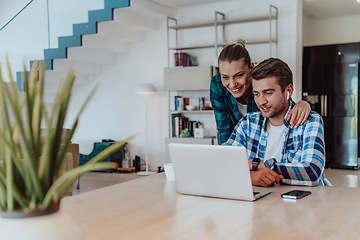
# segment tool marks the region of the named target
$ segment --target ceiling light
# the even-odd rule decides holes
[[[359,3],[360,3],[360,0],[355,0]]]

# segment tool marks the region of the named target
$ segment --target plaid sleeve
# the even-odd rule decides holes
[[[236,146],[243,146],[247,148],[247,144],[246,135],[247,137],[246,130],[246,117],[247,116],[243,117],[235,127],[230,136],[226,142],[225,145]]]
[[[324,132],[323,127],[323,121],[320,115],[316,113],[312,113],[308,123],[304,125],[304,130],[302,134],[302,150],[293,154],[288,152],[287,153],[287,163],[273,162],[273,170],[284,176],[283,182],[286,184],[297,185],[315,186],[321,184],[322,184],[324,176],[325,154]]]

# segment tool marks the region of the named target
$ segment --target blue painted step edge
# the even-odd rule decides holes
[[[93,34],[97,33],[97,23],[104,21],[109,21],[113,20],[113,9],[117,8],[128,7],[130,6],[130,0],[104,0],[104,9],[94,10],[88,11],[88,17],[89,21],[86,23],[73,24],[73,36],[64,36],[58,38],[58,48],[52,49],[45,49],[44,52],[45,66],[46,70],[53,70],[53,59],[67,58],[67,48],[70,47],[82,46],[82,36],[88,34]],[[17,72],[16,74],[17,84],[19,91],[23,91],[23,87],[22,72]],[[30,61],[30,67],[32,64]]]
[[[19,92],[23,92],[24,90],[24,86],[23,75],[24,71],[19,72],[16,72],[16,81],[17,87]],[[31,60],[30,63],[30,68],[31,70],[33,65],[36,61],[38,65],[38,69],[39,68],[40,62],[41,61],[43,60]],[[30,74],[30,71],[25,71],[28,74]]]
[[[23,92],[24,90],[23,82],[22,77],[23,72],[16,72],[16,79],[17,87],[19,92]]]
[[[130,0],[105,0],[104,5],[104,9],[96,10],[92,10],[88,12],[89,21],[84,24],[74,24],[73,29],[73,36],[65,37],[59,37],[59,45],[57,49],[48,49],[44,50],[45,65],[47,70],[53,70],[53,60],[61,58],[67,58],[67,47],[82,46],[82,36],[86,34],[93,34],[97,33],[97,22],[108,21],[113,20],[113,8],[130,7]],[[78,45],[74,45],[73,46],[74,42],[81,43]]]

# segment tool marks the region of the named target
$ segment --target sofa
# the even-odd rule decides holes
[[[109,169],[103,170],[108,173],[116,171],[120,167],[122,167],[122,160],[124,159],[125,155],[125,149],[126,143],[125,145],[114,152],[114,153],[100,161],[105,162],[111,162],[111,168]],[[114,141],[104,141],[100,142],[94,142],[93,146],[93,150],[88,154],[81,154],[80,152],[80,165],[84,165],[85,164],[94,157],[106,148],[110,146],[110,145],[114,143]]]

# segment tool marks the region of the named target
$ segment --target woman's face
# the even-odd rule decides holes
[[[240,98],[247,91],[250,86],[250,82],[249,80],[250,76],[250,72],[254,66],[252,64],[250,67],[245,64],[243,60],[239,60],[230,62],[223,61],[219,62],[219,70],[220,72],[222,85],[236,98]]]

